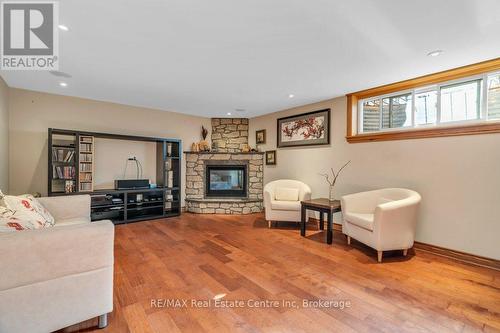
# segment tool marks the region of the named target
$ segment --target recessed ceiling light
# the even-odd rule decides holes
[[[58,28],[64,31],[69,31],[69,28],[67,26],[63,25],[58,25]]]
[[[66,87],[69,85],[65,82],[61,82],[58,84],[62,87]]]
[[[427,56],[435,57],[440,55],[444,52],[441,50],[434,50],[436,51],[432,51],[427,54]]]
[[[227,112],[227,115],[230,116],[231,114],[231,112]]]
[[[238,112],[244,112],[247,110],[243,108],[236,108],[235,111]]]
[[[294,98],[294,94],[289,94],[288,97],[290,98]]]
[[[60,77],[67,78],[71,78],[72,76],[70,74],[59,71],[49,71],[49,73],[55,76]]]

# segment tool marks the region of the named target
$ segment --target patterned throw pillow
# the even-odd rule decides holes
[[[0,217],[0,233],[3,232],[11,232],[27,230],[31,230],[35,229],[42,228],[43,226],[42,222],[35,222],[23,220],[20,220],[14,217]]]
[[[52,226],[55,224],[55,221],[51,214],[31,195],[14,196],[4,195],[0,192],[0,196],[7,210],[10,210],[10,215],[6,217],[13,217],[18,220],[27,221],[32,221],[37,224],[41,222],[43,227]]]

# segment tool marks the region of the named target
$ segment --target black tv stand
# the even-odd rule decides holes
[[[110,219],[115,224],[121,224],[161,218],[180,215],[180,203],[178,199],[174,199],[173,193],[172,198],[168,197],[170,193],[178,192],[179,188],[162,188],[146,189],[112,190],[99,190],[91,193],[91,220],[94,221],[106,219]]]

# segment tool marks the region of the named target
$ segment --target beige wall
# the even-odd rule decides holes
[[[137,168],[135,162],[131,161],[126,162],[129,157],[135,157],[142,165],[143,174],[142,179],[149,179],[151,183],[156,183],[156,143],[152,142],[146,142],[97,138],[95,140],[95,164],[94,189],[107,189],[114,188],[114,180],[119,179],[135,179]],[[126,163],[127,165],[126,174],[124,174]]]
[[[420,213],[416,239],[423,242],[492,258],[500,260],[500,134],[493,134],[429,139],[349,144],[345,141],[346,129],[346,101],[344,97],[250,119],[250,145],[255,147],[255,130],[267,129],[267,144],[260,147],[264,150],[276,150],[276,119],[284,116],[327,108],[332,110],[331,128],[332,132],[331,145],[313,148],[293,148],[277,149],[277,166],[266,166],[264,172],[265,182],[282,178],[289,178],[302,180],[311,186],[314,197],[328,196],[328,189],[324,179],[317,173],[326,173],[331,166],[337,168],[348,160],[352,161],[340,178],[337,191],[340,195],[383,187],[405,187],[418,191],[423,197]],[[336,216],[336,223],[341,216]]]
[[[9,118],[8,106],[9,102],[9,89],[2,78],[0,76],[0,189],[6,193],[9,191],[8,176],[8,168],[9,166],[8,162],[9,138],[8,134]]]
[[[192,142],[201,140],[201,126],[211,127],[210,119],[157,110],[147,109],[85,99],[29,91],[18,89],[10,89],[10,136],[10,192],[15,194],[39,192],[43,194],[47,193],[47,133],[48,127],[110,133],[171,138],[180,138],[185,149],[189,149]],[[120,168],[119,173],[123,171],[123,156],[118,156],[116,167]],[[154,161],[140,161],[144,164],[154,163]],[[186,164],[183,163],[183,172]]]

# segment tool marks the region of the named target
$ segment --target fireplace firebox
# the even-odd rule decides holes
[[[230,197],[241,198],[247,197],[247,165],[206,165],[205,196],[209,198],[226,198]]]

